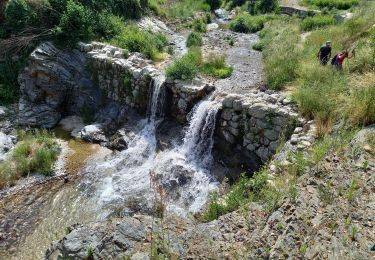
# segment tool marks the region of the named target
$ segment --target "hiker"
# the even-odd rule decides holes
[[[346,58],[350,59],[355,56],[355,51],[354,48],[350,55],[349,51],[345,50],[336,55],[335,56],[332,60],[332,65],[334,65],[337,70],[341,71],[343,69],[342,65],[344,61]]]
[[[325,45],[321,47],[317,55],[318,59],[320,60],[320,64],[324,66],[327,64],[331,57],[332,50],[331,43],[330,41],[327,41]]]

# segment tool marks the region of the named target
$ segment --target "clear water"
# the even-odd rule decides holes
[[[213,136],[219,104],[212,100],[206,100],[196,105],[189,117],[189,122],[182,145],[177,146],[170,150],[157,153],[156,129],[159,122],[158,112],[162,104],[163,78],[155,81],[149,108],[149,118],[140,123],[141,132],[129,143],[128,149],[112,157],[89,167],[89,172],[95,172],[87,178],[83,185],[87,191],[92,192],[92,196],[97,203],[102,218],[121,208],[136,207],[146,211],[152,208],[153,192],[150,181],[150,173],[154,174],[167,195],[167,204],[169,209],[184,216],[187,212],[197,212],[205,202],[209,192],[216,188],[218,184],[210,177],[210,170],[213,160],[211,152],[213,145]]]

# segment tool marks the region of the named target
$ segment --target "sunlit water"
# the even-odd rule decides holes
[[[164,77],[161,77],[154,81],[152,96],[150,100],[148,117],[139,123],[140,132],[129,142],[127,150],[100,159],[90,160],[78,184],[70,185],[52,195],[40,214],[42,220],[20,246],[18,253],[13,259],[37,259],[41,257],[52,241],[59,239],[66,233],[67,227],[77,223],[85,223],[104,219],[111,215],[130,211],[137,212],[147,211],[152,208],[154,190],[150,188],[150,172],[154,174],[167,195],[167,209],[175,213],[183,215],[200,210],[205,203],[210,191],[217,188],[218,183],[209,175],[213,159],[211,153],[213,145],[213,136],[219,104],[210,98],[197,104],[189,116],[189,123],[185,130],[184,138],[181,144],[167,151],[157,152],[156,129],[162,118],[163,92]]]

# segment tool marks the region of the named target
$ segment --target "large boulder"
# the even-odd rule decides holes
[[[20,87],[21,97],[19,103],[19,124],[28,126],[50,128],[55,126],[64,114],[70,114],[77,115],[81,113],[83,109],[87,110],[96,108],[101,102],[101,94],[99,89],[94,86],[86,69],[86,59],[85,55],[77,50],[60,50],[49,41],[40,45],[30,56],[28,64],[20,74],[18,80]]]

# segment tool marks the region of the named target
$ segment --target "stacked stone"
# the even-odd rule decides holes
[[[125,50],[111,46],[98,43],[93,43],[91,44],[81,44],[81,51],[88,52],[89,61],[89,65],[92,74],[92,78],[105,93],[107,97],[111,100],[129,105],[129,106],[138,110],[143,113],[146,112],[150,93],[152,91],[151,82],[159,73],[153,66],[138,53],[133,53],[130,57],[126,57],[127,55]]]
[[[302,152],[306,159],[308,155],[308,151],[316,140],[317,136],[316,135],[316,127],[314,121],[303,121],[303,127],[297,127],[288,141],[284,145],[278,154],[274,155],[273,161],[278,163],[281,166],[286,166],[293,163],[293,157],[289,156],[292,154],[297,154],[298,152]],[[271,174],[274,175],[281,173],[281,169],[274,164],[270,164],[269,169]]]
[[[172,100],[171,115],[175,118],[180,122],[185,122],[188,114],[194,106],[196,104],[210,93],[215,89],[213,85],[207,84],[198,80],[194,80],[191,85],[179,80],[168,80],[166,83],[166,87],[171,90],[172,94]]]
[[[245,96],[231,95],[226,97],[223,101],[223,109],[221,113],[219,132],[219,136],[223,138],[232,147],[236,147],[240,150],[244,151],[249,157],[256,155],[263,162],[267,161],[275,153],[280,140],[283,137],[288,138],[300,121],[294,107],[289,100],[278,94],[271,92],[254,92]]]

